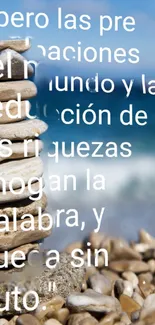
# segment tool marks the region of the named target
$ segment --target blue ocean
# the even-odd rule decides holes
[[[45,143],[44,152],[42,156],[44,160],[46,184],[46,190],[49,202],[48,211],[55,219],[57,214],[57,209],[64,209],[64,214],[61,219],[61,227],[54,227],[52,237],[46,240],[44,245],[48,248],[52,245],[58,249],[62,249],[74,240],[84,239],[90,232],[96,228],[96,221],[92,211],[94,207],[100,212],[103,206],[105,209],[100,231],[117,236],[124,236],[128,239],[136,239],[139,229],[144,227],[152,233],[155,233],[155,218],[154,220],[155,203],[154,199],[155,193],[155,152],[154,148],[155,124],[155,100],[154,96],[149,95],[143,95],[139,83],[135,85],[129,98],[126,98],[125,90],[117,81],[115,91],[111,94],[106,94],[101,91],[98,93],[85,91],[81,93],[78,88],[73,92],[59,92],[55,90],[49,93],[48,86],[50,79],[43,74],[43,79],[40,72],[39,77],[35,79],[38,89],[38,95],[36,99],[32,100],[32,112],[45,121],[49,126],[48,131],[41,137]],[[77,157],[68,159],[60,156],[59,163],[55,163],[54,159],[48,157],[48,152],[52,151],[52,141],[65,142],[69,150],[71,140],[77,144],[82,141],[86,141],[91,144],[92,141],[100,141],[105,144],[110,141],[114,141],[119,145],[123,142],[130,142],[132,145],[132,156],[129,158],[109,158],[105,157],[101,158],[81,158]],[[96,112],[100,109],[106,109],[110,110],[112,118],[112,125],[108,126],[106,122],[101,125],[96,124],[88,125],[82,122],[77,126],[75,122],[71,125],[64,125],[60,118],[61,111],[66,108],[71,108],[75,113],[77,103],[80,104],[81,116],[83,111],[87,109],[90,103],[93,103],[93,108]],[[92,187],[89,192],[86,189],[86,172],[89,167],[92,179],[97,174],[104,175],[106,182],[106,191],[95,191]],[[121,110],[128,108],[131,103],[133,106],[133,126],[125,126],[121,125],[119,118]],[[77,209],[79,216],[79,225],[68,228],[65,223],[66,217],[66,212],[70,209]],[[77,177],[77,188],[74,192],[71,185],[68,187],[67,191],[63,191],[63,175],[73,174]],[[138,126],[134,121],[135,114],[139,110],[145,110],[147,114],[147,125],[143,126]],[[50,175],[59,175],[61,180],[61,191],[51,191],[50,186]],[[85,222],[85,227],[82,231],[80,226],[83,221]]]

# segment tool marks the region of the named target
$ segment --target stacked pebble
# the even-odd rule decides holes
[[[42,133],[46,131],[47,126],[44,122],[37,119],[27,119],[27,113],[29,113],[31,106],[28,100],[37,95],[37,90],[35,84],[28,80],[24,80],[24,58],[20,53],[26,51],[29,47],[24,40],[19,40],[13,41],[8,41],[0,42],[0,61],[4,68],[2,71],[0,82],[0,100],[1,104],[0,115],[0,140],[6,139],[11,141],[5,149],[0,148],[0,176],[6,181],[6,194],[2,190],[2,183],[0,183],[0,215],[4,214],[8,216],[10,221],[10,232],[0,232],[0,264],[3,265],[3,251],[9,251],[10,255],[16,250],[23,251],[27,255],[31,250],[39,247],[37,243],[40,240],[48,236],[51,232],[42,231],[38,230],[38,219],[36,218],[38,211],[38,207],[46,208],[47,202],[45,193],[40,200],[34,201],[29,199],[30,193],[29,194],[28,183],[30,178],[35,177],[39,179],[43,174],[43,165],[40,157],[35,157],[35,141]],[[30,214],[34,215],[36,231],[31,231],[23,232],[20,228],[21,218],[23,214]],[[17,231],[14,232],[12,219],[14,206],[16,208],[19,228]],[[27,159],[24,154],[24,139],[32,139],[27,146],[28,150]],[[12,75],[8,79],[8,57],[11,57],[11,69]],[[19,111],[17,104],[17,94],[21,94],[21,110]],[[12,178],[17,178],[13,183],[14,193],[11,193],[9,185]],[[32,76],[34,71],[33,67],[29,64],[28,69],[28,77]],[[25,182],[25,190],[20,194],[21,185],[19,177]],[[34,181],[33,188],[35,190],[39,189],[39,181]],[[9,148],[12,148],[12,154],[9,158],[5,158]],[[11,100],[13,100],[8,111],[14,118],[9,116],[7,108],[7,103]],[[42,141],[38,139],[39,143],[39,152],[41,152],[43,145]]]
[[[73,269],[70,263],[70,256],[67,254],[61,254],[60,262],[57,267],[53,272],[45,266],[44,259],[44,254],[40,255],[41,261],[36,267],[31,267],[27,262],[24,269],[15,270],[12,266],[11,257],[13,253],[18,251],[16,257],[21,258],[21,251],[26,257],[33,250],[39,250],[39,241],[50,235],[51,231],[39,230],[38,223],[38,207],[44,212],[47,205],[47,198],[45,194],[38,200],[29,200],[32,194],[29,190],[28,183],[31,178],[39,179],[43,177],[43,165],[41,159],[36,156],[35,145],[37,139],[37,147],[40,153],[43,147],[43,143],[38,137],[47,130],[47,126],[44,122],[37,119],[27,119],[27,114],[30,110],[31,106],[28,100],[37,95],[37,90],[35,84],[28,80],[24,80],[24,58],[20,53],[29,49],[29,45],[25,44],[25,40],[19,40],[14,41],[13,40],[0,42],[0,61],[4,68],[0,80],[0,141],[7,140],[12,142],[5,144],[5,149],[0,146],[0,178],[5,180],[6,186],[6,193],[3,191],[2,182],[0,182],[0,216],[5,215],[9,220],[9,231],[2,231],[5,225],[1,221],[0,244],[0,317],[14,317],[10,320],[0,318],[0,325],[29,324],[35,325],[40,324],[40,320],[49,312],[58,311],[65,303],[65,299],[72,291],[81,291],[81,285],[84,274],[84,268],[81,271]],[[37,291],[40,299],[40,304],[36,312],[35,317],[31,315],[21,315],[22,319],[16,316],[13,300],[10,301],[9,312],[3,311],[7,292],[13,291],[16,286],[22,290],[18,303],[21,308],[20,315],[25,312],[22,302],[22,295],[29,290]],[[35,230],[29,230],[24,233],[20,226],[23,221],[22,216],[29,213],[34,219],[34,224]],[[17,117],[18,110],[16,101],[17,99],[17,94],[21,94],[21,115]],[[4,254],[7,250],[9,252],[8,259],[8,269],[4,271],[2,268],[4,263]],[[11,80],[8,77],[8,53],[11,54],[11,69],[12,73]],[[39,180],[32,184],[31,188],[36,194],[40,187]],[[14,230],[14,207],[16,210],[17,226],[18,230]],[[25,157],[24,140],[30,140],[27,146],[28,150],[27,156]],[[44,215],[42,222],[43,228],[48,225],[49,221]],[[52,289],[48,290],[49,281],[56,284],[56,290]],[[12,116],[17,116],[10,119],[7,108],[7,103],[12,100],[9,111]],[[28,65],[28,77],[33,75],[33,67]],[[18,178],[24,180],[24,191],[21,191],[21,183]],[[11,180],[16,178],[13,183],[13,194],[10,190],[10,185]],[[9,148],[12,148],[12,155],[6,158]],[[66,317],[66,309],[59,318]],[[26,220],[32,219],[28,216]],[[31,296],[29,302],[31,305]]]

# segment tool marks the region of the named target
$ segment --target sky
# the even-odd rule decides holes
[[[81,41],[83,47],[92,46],[96,48],[105,46],[114,49],[120,47],[122,47],[128,50],[132,47],[138,48],[140,52],[140,62],[136,65],[127,64],[121,65],[113,63],[107,66],[107,62],[102,66],[106,69],[108,67],[110,71],[117,73],[121,70],[126,72],[126,73],[146,71],[153,74],[155,65],[155,48],[154,41],[155,19],[155,0],[130,0],[128,1],[120,0],[38,0],[5,0],[1,6],[1,11],[6,11],[10,17],[13,12],[22,12],[25,17],[26,12],[33,12],[36,14],[39,12],[43,12],[49,15],[50,21],[49,26],[45,29],[38,29],[33,23],[30,29],[25,27],[21,28],[12,27],[10,23],[6,28],[0,28],[0,38],[3,39],[14,37],[18,37],[23,38],[27,36],[32,36],[32,48],[30,54],[32,59],[41,60],[41,52],[37,47],[38,43],[43,45],[48,49],[51,45],[56,45],[62,48],[68,45],[76,46],[78,41]],[[112,31],[105,33],[103,37],[99,36],[99,15],[109,15],[114,18],[116,15],[125,17],[128,16],[134,16],[136,23],[136,27],[134,32],[130,33],[125,32],[122,27],[117,33],[112,30]],[[81,31],[79,28],[75,31],[69,31],[64,29],[58,32],[57,25],[57,13],[58,7],[62,7],[63,16],[70,13],[76,14],[78,22],[78,17],[82,14],[87,14],[91,16],[92,22],[92,28],[88,31]],[[101,64],[97,62],[92,64],[81,64],[82,69],[87,70],[97,71],[98,68],[101,68]],[[70,63],[69,68],[74,68],[78,70],[79,66],[75,61]],[[53,62],[60,67],[66,66],[62,60],[61,62]],[[2,16],[0,16],[0,24],[2,20]]]

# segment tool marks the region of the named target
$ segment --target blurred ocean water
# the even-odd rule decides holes
[[[65,224],[65,213],[62,219],[61,228],[54,229],[51,238],[44,242],[48,249],[52,245],[60,249],[74,240],[78,240],[83,238],[97,226],[92,212],[92,208],[97,208],[99,212],[102,207],[106,207],[102,223],[101,230],[114,235],[122,235],[129,239],[135,239],[140,228],[144,227],[155,235],[155,149],[155,100],[154,96],[146,95],[142,95],[138,84],[134,89],[132,95],[127,99],[123,88],[118,83],[116,91],[112,94],[106,95],[101,92],[97,94],[88,92],[80,93],[78,90],[74,92],[61,93],[56,91],[48,92],[48,81],[41,79],[38,83],[39,95],[33,102],[33,109],[37,116],[46,121],[49,126],[48,132],[42,137],[45,143],[43,158],[45,167],[46,187],[49,203],[49,211],[54,217],[57,209],[66,209],[76,208],[79,213],[79,219],[86,222],[86,228],[81,232],[80,227],[68,228]],[[47,157],[47,152],[51,150],[51,141],[65,141],[69,149],[69,144],[72,140],[76,143],[86,140],[89,144],[93,141],[102,141],[105,143],[109,141],[114,141],[119,144],[124,141],[132,143],[132,155],[129,159],[121,158],[91,158],[83,159],[76,157],[73,159],[64,159],[62,156],[58,164],[54,163],[54,159]],[[82,123],[79,125],[74,124],[65,126],[60,120],[60,112],[65,108],[70,108],[75,111],[77,102],[81,108],[81,112],[88,108],[89,104],[94,103],[93,107],[96,111],[100,109],[110,109],[112,116],[112,126],[108,126],[104,122],[102,126],[96,124],[89,126]],[[148,117],[148,125],[141,127],[135,124],[129,127],[121,125],[119,117],[121,111],[128,108],[129,104],[132,104],[134,113],[141,109],[146,110]],[[50,190],[49,176],[57,174],[62,180],[64,174],[75,174],[77,177],[77,190],[76,192],[69,188],[67,192],[62,191],[58,192],[54,192]],[[106,180],[106,191],[86,191],[85,186],[85,177],[87,168],[90,168],[92,176],[96,174],[103,174]]]

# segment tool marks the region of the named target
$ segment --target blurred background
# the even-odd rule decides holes
[[[15,0],[14,1],[6,0],[1,5],[1,11],[6,11],[10,14],[16,11],[27,12],[44,12],[48,14],[51,21],[47,29],[39,29],[33,24],[31,29],[9,27],[0,29],[0,39],[32,37],[32,49],[23,55],[30,60],[35,60],[39,63],[34,80],[38,88],[38,96],[32,100],[32,110],[40,118],[47,122],[49,127],[48,132],[42,136],[45,146],[43,156],[45,169],[46,191],[48,195],[49,206],[48,211],[55,217],[57,209],[69,209],[74,208],[78,209],[80,222],[85,220],[86,228],[81,232],[80,227],[68,228],[65,224],[65,214],[62,220],[60,229],[54,228],[52,236],[45,241],[45,247],[50,248],[62,249],[71,242],[85,238],[96,226],[95,218],[93,217],[92,208],[96,208],[100,211],[101,207],[106,207],[102,223],[101,230],[111,235],[122,235],[129,239],[136,239],[138,230],[143,227],[155,235],[155,111],[155,100],[154,96],[142,94],[140,82],[142,73],[146,74],[147,80],[154,79],[155,55],[154,35],[155,25],[155,2],[151,0],[134,0],[126,1],[120,0],[114,1],[108,0]],[[112,63],[88,63],[84,62],[78,63],[73,60],[69,62],[61,61],[50,61],[42,57],[37,45],[41,44],[47,48],[53,45],[63,48],[68,45],[76,46],[79,40],[85,47],[90,46],[97,48],[101,46],[113,48],[124,47],[127,51],[132,47],[138,48],[140,52],[140,62],[136,65],[128,63],[124,64]],[[107,159],[109,158],[65,159],[61,158],[57,165],[53,159],[47,157],[47,152],[51,150],[52,141],[64,141],[69,145],[72,140],[76,143],[83,141],[101,141],[105,142],[114,141],[119,144],[124,141],[132,143],[132,157],[127,159],[121,158]],[[80,76],[84,78],[93,77],[99,72],[101,78],[111,78],[115,81],[116,87],[115,91],[109,95],[102,92],[96,93],[85,92],[81,93],[77,89],[74,93],[70,91],[66,92],[48,91],[48,82],[57,75],[61,77],[62,81],[64,76]],[[84,124],[65,126],[60,120],[60,113],[63,109],[68,107],[75,110],[78,102],[81,107],[81,111],[87,109],[90,103],[94,103],[93,107],[96,111],[100,109],[109,109],[112,113],[112,120],[113,126],[99,125],[95,124],[90,126]],[[106,33],[104,37],[99,37],[99,15],[122,16],[134,16],[136,23],[136,30],[132,33],[127,33],[121,29],[118,33],[110,32]],[[89,14],[92,18],[92,29],[86,32],[78,31],[57,30],[57,7],[62,7],[64,14],[73,13],[78,17],[82,14]],[[133,104],[134,112],[141,109],[147,110],[148,118],[148,124],[144,127],[135,126],[125,127],[119,123],[120,110],[127,109],[129,104]],[[78,185],[76,193],[71,190],[58,192],[50,192],[49,176],[55,174],[62,175],[66,174],[76,174]],[[86,192],[85,187],[85,172],[88,167],[93,175],[101,173],[106,177],[106,191],[94,191]],[[128,80],[132,78],[136,80],[131,96],[127,100],[125,91],[120,82],[121,78]]]

